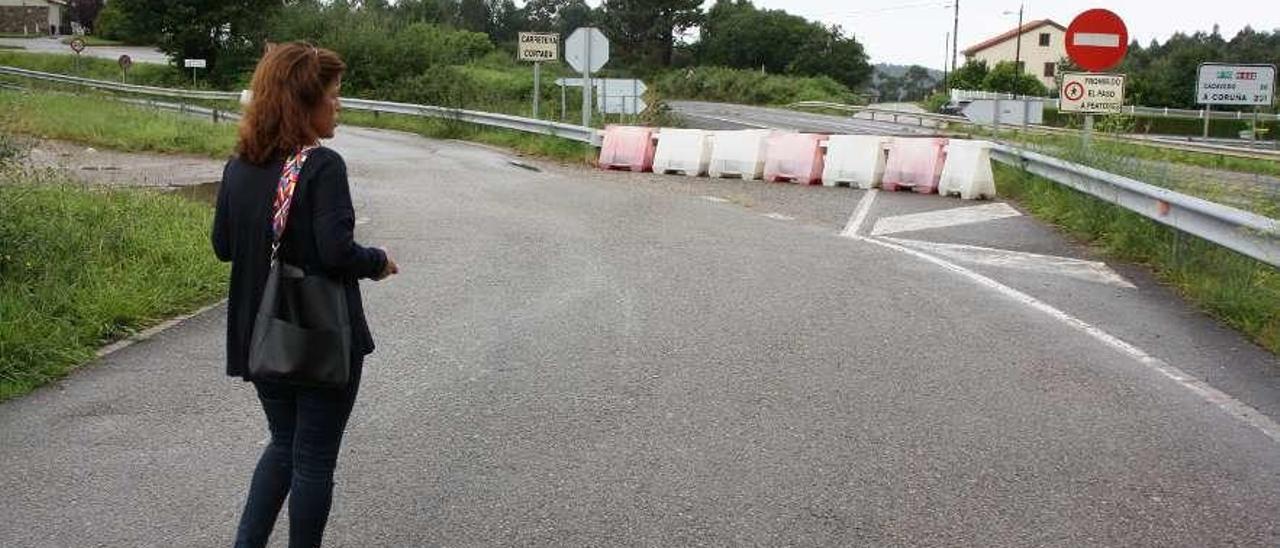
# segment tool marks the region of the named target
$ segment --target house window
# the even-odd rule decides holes
[[[1048,47],[1050,44],[1050,33],[1039,33],[1039,46],[1044,47]]]
[[[1055,75],[1056,64],[1053,62],[1044,62],[1043,75],[1045,77],[1054,77]]]

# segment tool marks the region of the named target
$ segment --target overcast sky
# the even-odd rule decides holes
[[[785,11],[829,24],[837,24],[853,35],[865,46],[872,61],[902,64],[918,64],[941,70],[944,57],[944,36],[952,29],[953,13],[948,0],[754,0],[755,6]],[[1280,0],[1219,0],[1212,2],[1181,0],[1040,0],[1024,2],[1024,20],[1047,18],[1066,26],[1079,12],[1098,7],[1114,10],[1125,21],[1131,38],[1145,45],[1154,38],[1162,42],[1175,32],[1210,31],[1216,22],[1223,36],[1228,39],[1247,24],[1258,30],[1280,30]],[[960,0],[959,50],[1016,27],[1019,0]],[[588,0],[589,5],[599,6],[600,0]]]

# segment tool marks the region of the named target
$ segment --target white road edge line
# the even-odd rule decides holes
[[[1061,276],[1128,289],[1137,289],[1134,285],[1103,262],[1009,250],[961,244],[935,242],[889,237],[882,237],[883,240],[925,252],[933,253],[940,257],[965,263],[991,266],[1044,274]]]
[[[911,255],[965,277],[982,286],[996,291],[1018,302],[1040,311],[1061,322],[1084,333],[1110,347],[1134,359],[1145,366],[1161,374],[1220,408],[1226,413],[1256,429],[1276,443],[1280,443],[1280,425],[1261,412],[1162,360],[1111,334],[1031,296],[978,273],[932,255],[877,238],[852,235],[847,237]]]
[[[114,353],[151,338],[186,321],[203,314],[226,303],[226,298],[201,308],[191,313],[173,318],[121,340],[105,346],[96,351],[95,359],[101,359]]]
[[[859,238],[858,232],[863,224],[878,193],[878,189],[869,189],[860,200],[852,216],[841,234],[842,237]]]

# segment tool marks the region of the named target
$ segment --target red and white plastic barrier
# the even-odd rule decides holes
[[[996,192],[990,156],[991,141],[980,141],[952,140],[948,144],[945,165],[941,174],[938,191],[942,195],[958,194],[962,199],[995,198]]]
[[[653,137],[655,130],[651,128],[635,126],[615,126],[606,126],[601,150],[598,162],[598,166],[603,169],[624,169],[637,172],[651,170],[655,151]]]
[[[833,135],[828,140],[822,180],[825,186],[835,186],[843,184],[862,189],[868,189],[880,186],[885,171],[887,147],[893,138],[874,135]]]
[[[807,185],[821,182],[823,170],[823,145],[827,139],[827,135],[804,133],[774,133],[767,141],[764,179],[773,182],[788,181]]]
[[[717,131],[713,133],[713,149],[708,172],[711,177],[737,176],[745,180],[759,179],[763,173],[766,146],[768,137],[773,133],[769,130],[739,130],[735,131]]]
[[[882,186],[885,190],[894,191],[905,186],[918,193],[931,193],[937,190],[944,164],[948,139],[942,138],[894,138],[891,144]]]
[[[709,168],[712,152],[712,141],[710,132],[694,129],[664,129],[657,135],[658,142],[652,168],[655,173],[665,173],[676,172],[693,177],[705,174]]]

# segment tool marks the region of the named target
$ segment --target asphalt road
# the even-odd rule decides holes
[[[80,55],[92,57],[115,60],[127,53],[135,63],[166,64],[169,62],[168,57],[154,48],[131,46],[92,46],[86,48]],[[61,43],[61,37],[57,38],[41,37],[43,38],[0,38],[0,45],[22,48],[32,52],[41,53],[74,54],[69,45]]]
[[[674,113],[683,118],[687,126],[708,129],[742,129],[765,128],[827,133],[852,133],[909,136],[934,134],[935,129],[921,125],[898,124],[885,120],[832,116],[764,107],[693,101],[669,101],[668,105]],[[918,118],[911,122],[921,122]],[[904,115],[903,122],[909,118]]]
[[[929,225],[932,214],[976,205],[935,196],[596,171],[539,162],[537,173],[511,165],[507,154],[473,145],[344,127],[334,144],[348,159],[357,194],[360,240],[390,247],[404,274],[364,288],[379,350],[371,357],[342,456],[328,546],[583,546],[790,545],[813,546],[1274,546],[1280,543],[1280,437],[1266,431],[1280,415],[1280,362],[1183,304],[1139,269],[1115,268],[1131,285],[988,263],[952,267],[887,245],[970,245],[1089,259],[1052,231],[995,203],[1001,217],[963,225]],[[0,406],[0,546],[227,546],[266,430],[249,386],[222,376],[224,309],[218,308],[94,363],[61,382]],[[1151,353],[1142,360],[1099,332]]]

